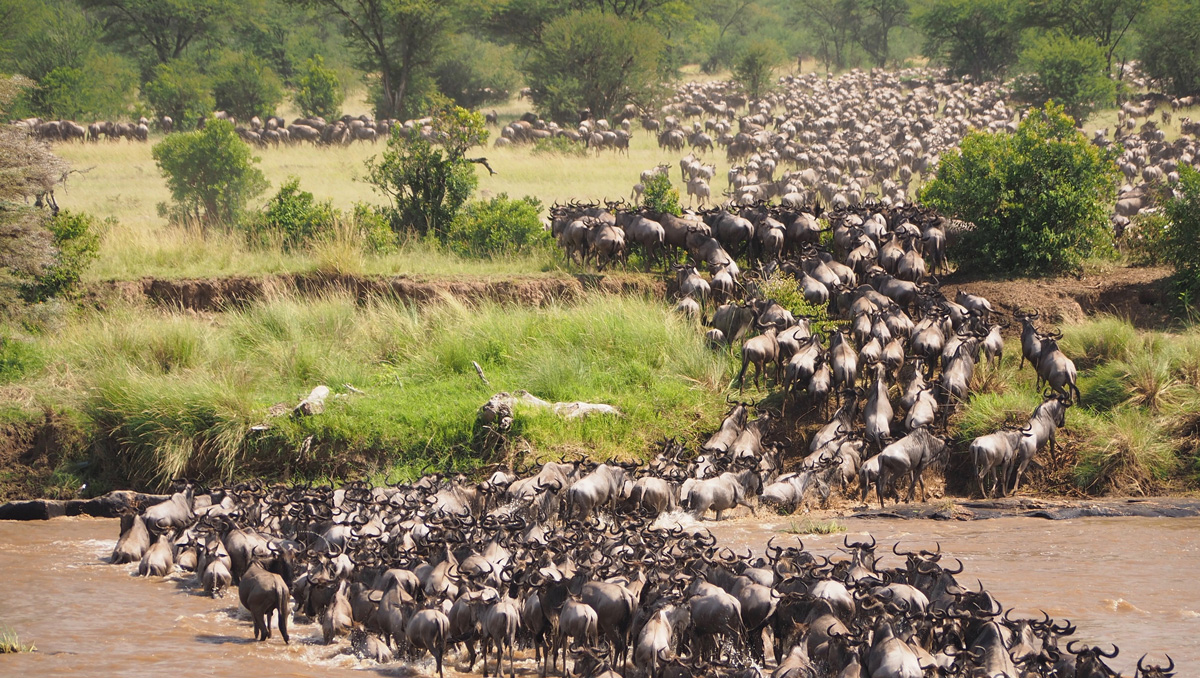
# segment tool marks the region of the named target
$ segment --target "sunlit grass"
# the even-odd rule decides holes
[[[94,438],[91,471],[111,483],[155,488],[180,475],[219,481],[248,476],[345,477],[434,464],[440,468],[467,469],[481,462],[475,423],[477,409],[495,392],[525,390],[550,401],[587,401],[615,405],[623,414],[568,421],[540,411],[519,411],[509,438],[514,450],[541,456],[579,450],[597,458],[645,456],[664,437],[697,437],[718,424],[733,363],[729,355],[710,352],[695,329],[655,300],[595,294],[575,302],[527,308],[486,302],[469,306],[450,299],[418,308],[388,299],[335,294],[314,298],[284,294],[213,316],[118,305],[102,311],[81,311],[58,332],[29,338],[42,360],[24,368],[23,379],[3,387],[16,403],[35,410],[41,402],[81,413]],[[270,417],[267,410],[278,403],[287,411],[319,383],[334,390],[323,415]],[[471,363],[479,362],[491,384],[483,385]]]

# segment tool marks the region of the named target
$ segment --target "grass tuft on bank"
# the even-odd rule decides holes
[[[486,461],[480,457],[475,422],[477,409],[495,392],[524,390],[549,401],[584,401],[614,404],[624,416],[565,421],[555,415],[519,409],[509,440],[510,451],[548,457],[579,451],[598,458],[643,456],[664,436],[696,436],[719,423],[725,388],[734,367],[729,355],[708,350],[699,331],[653,299],[595,294],[578,301],[537,308],[487,303],[469,306],[450,298],[420,308],[385,298],[359,300],[343,293],[313,298],[282,295],[221,314],[199,315],[133,306],[81,312],[60,330],[24,339],[43,360],[6,387],[28,412],[48,403],[79,412],[95,437],[83,463],[95,489],[115,485],[161,488],[172,478],[187,476],[214,482],[244,477],[309,478],[407,474],[429,467],[464,470]],[[294,418],[289,410],[318,383],[334,390],[322,415]],[[471,363],[478,361],[491,385],[484,385]],[[268,416],[273,405],[285,415]]]
[[[1080,324],[1063,326],[1060,347],[1078,365],[1081,402],[1068,409],[1066,427],[1058,433],[1059,452],[1052,456],[1045,450],[1036,458],[1033,476],[1043,489],[1065,493],[1142,495],[1195,488],[1200,482],[1200,368],[1200,327],[1177,332],[1139,330],[1123,319],[1101,315]],[[1023,426],[1042,397],[1035,387],[1035,373],[1029,365],[1017,371],[1020,342],[1009,340],[1001,366],[993,371],[981,366],[973,386],[979,391],[962,409],[954,421],[962,450],[973,438],[996,431],[1004,425]],[[990,389],[978,389],[980,383],[987,383]]]

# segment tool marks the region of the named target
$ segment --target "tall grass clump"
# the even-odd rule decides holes
[[[0,627],[0,655],[5,654],[37,652],[36,648],[32,645],[22,645],[16,631],[9,627]]]
[[[1073,359],[1079,368],[1085,368],[1116,360],[1124,360],[1132,350],[1140,348],[1141,340],[1138,332],[1127,319],[1103,315],[1078,324],[1064,325],[1061,329],[1063,337],[1059,344],[1061,350]]]
[[[1135,407],[1122,407],[1112,412],[1083,443],[1075,473],[1075,481],[1081,489],[1092,493],[1112,490],[1127,494],[1145,495],[1153,492],[1169,479],[1176,469],[1177,461],[1172,446],[1163,433],[1162,429],[1145,410]]]

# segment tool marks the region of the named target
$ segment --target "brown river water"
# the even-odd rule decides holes
[[[323,646],[316,625],[292,625],[292,645],[284,646],[277,633],[265,644],[254,643],[249,619],[237,611],[236,590],[223,599],[213,600],[193,592],[191,575],[177,574],[162,580],[135,577],[136,565],[113,566],[106,563],[120,528],[117,520],[62,518],[46,522],[0,522],[0,626],[16,630],[22,643],[36,645],[37,653],[0,656],[0,676],[50,677],[55,676],[291,676],[436,675],[431,660],[383,665],[357,660],[347,653],[346,644]],[[978,578],[1006,606],[1031,615],[1040,609],[1078,624],[1076,637],[1086,642],[1116,642],[1122,651],[1112,665],[1131,677],[1137,658],[1148,651],[1153,659],[1168,651],[1176,661],[1178,677],[1200,676],[1200,518],[1089,518],[1058,522],[1032,518],[1003,518],[976,522],[952,522],[844,519],[852,541],[870,532],[886,548],[899,539],[902,548],[931,548],[939,540],[944,553],[963,559],[966,567],[959,581],[973,585]],[[759,550],[771,535],[788,541],[789,519],[773,517],[760,520],[751,517],[706,524],[726,546]],[[844,535],[804,536],[805,546],[825,554],[840,546]],[[518,653],[517,673],[534,674],[534,664]],[[899,560],[889,554],[884,564]]]

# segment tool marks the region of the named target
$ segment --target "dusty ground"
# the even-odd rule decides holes
[[[987,298],[997,310],[1010,314],[1015,310],[1041,312],[1041,324],[1077,323],[1092,315],[1109,314],[1127,318],[1136,326],[1142,328],[1160,328],[1170,321],[1163,304],[1170,269],[1165,267],[1116,268],[1102,273],[1078,277],[994,279],[973,278],[965,273],[958,272],[941,280],[943,292],[952,300],[958,289]]]

